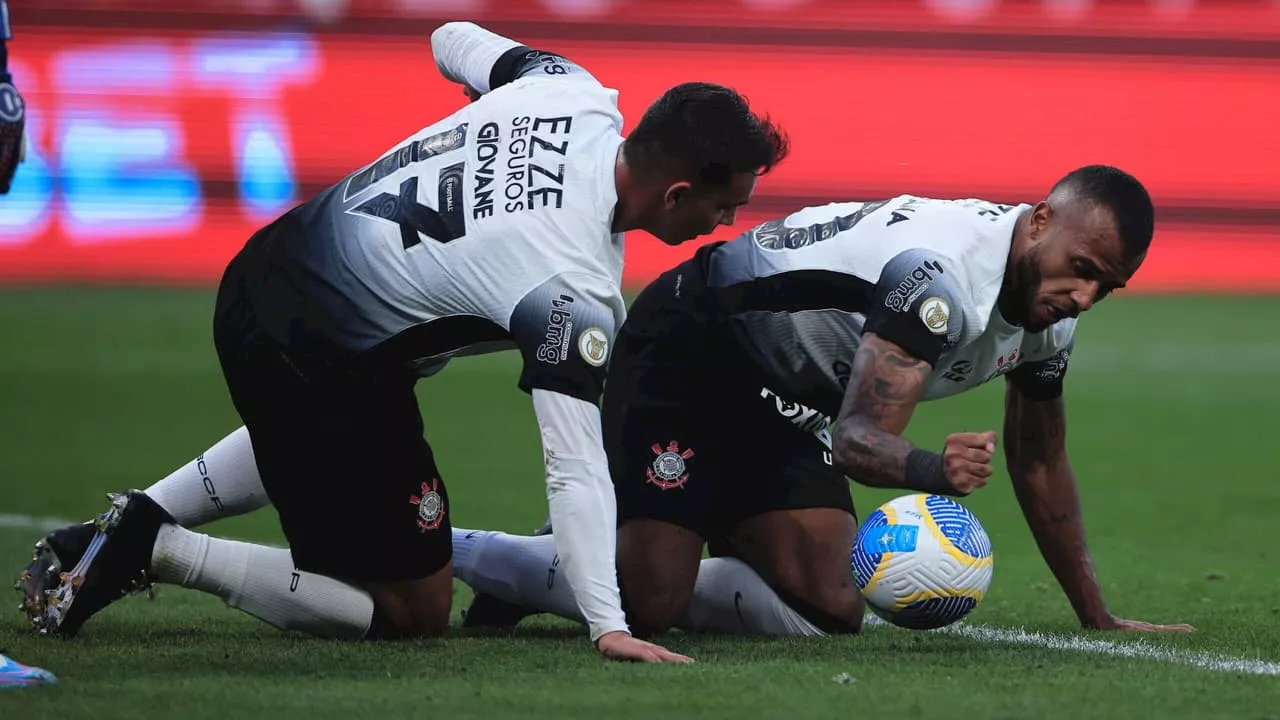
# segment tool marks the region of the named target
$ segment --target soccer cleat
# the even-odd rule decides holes
[[[537,612],[483,593],[477,593],[468,608],[462,611],[462,627],[467,628],[479,627],[512,629],[524,618]]]
[[[68,567],[73,566],[78,562],[89,545],[96,531],[95,522],[91,521],[66,526],[54,530],[45,536],[44,541],[47,547],[51,549],[61,564]]]
[[[29,687],[40,685],[57,684],[57,678],[47,670],[19,663],[0,653],[0,691],[10,689]]]
[[[172,516],[142,492],[134,490],[126,493],[109,495],[113,506],[95,521],[96,533],[78,563],[69,571],[62,572],[58,586],[47,593],[40,617],[32,623],[40,633],[73,637],[89,618],[113,602],[127,595],[150,590],[152,580],[148,573],[152,549],[160,526],[175,522]]]
[[[38,628],[43,621],[45,604],[48,593],[60,584],[60,576],[64,568],[75,567],[96,534],[96,525],[92,521],[66,526],[52,531],[34,545],[31,561],[23,570],[15,586],[23,595],[23,602],[19,609],[26,613],[33,626]]]

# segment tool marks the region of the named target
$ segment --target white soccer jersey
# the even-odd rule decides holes
[[[575,67],[572,74],[546,75],[544,63],[532,62],[528,73],[403,141],[372,164],[356,172],[279,221],[293,225],[263,254],[263,271],[274,279],[257,284],[264,298],[256,304],[269,330],[302,348],[344,352],[378,367],[410,366],[421,375],[435,374],[452,356],[518,347],[525,361],[520,387],[553,390],[594,402],[599,398],[609,341],[625,313],[620,287],[623,259],[623,239],[609,230],[616,199],[614,171],[623,120],[616,106],[617,94]]]
[[[626,311],[620,288],[623,260],[623,237],[610,231],[617,202],[615,172],[623,125],[615,91],[602,86],[583,69],[557,55],[537,51],[468,23],[447,23],[432,33],[433,51],[441,73],[482,93],[482,98],[399,143],[379,159],[290,212],[250,242],[238,261],[257,315],[267,332],[296,352],[357,370],[434,375],[454,356],[517,347],[524,358],[519,386],[531,393],[543,445],[549,505],[561,564],[595,639],[608,632],[626,629],[615,572],[616,508],[603,449],[598,406],[612,338]]]
[[[1040,333],[1028,333],[1004,320],[996,306],[1018,217],[1031,206],[998,204],[981,200],[940,200],[904,195],[886,201],[832,204],[803,209],[781,220],[768,222],[711,251],[707,259],[708,285],[746,352],[770,379],[772,392],[831,417],[837,416],[862,332],[872,331],[934,365],[923,394],[926,400],[953,395],[1015,370],[1030,392],[1044,398],[1059,393],[1073,339],[1075,319],[1064,319]]]

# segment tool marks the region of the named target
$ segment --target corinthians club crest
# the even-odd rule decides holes
[[[445,515],[445,510],[443,498],[437,491],[439,482],[438,478],[433,478],[430,484],[425,482],[421,483],[421,495],[411,495],[409,502],[414,505],[418,506],[418,515],[417,524],[423,534],[429,530],[433,530],[439,527]]]
[[[664,451],[661,445],[656,443],[651,447],[656,457],[646,472],[648,481],[663,490],[683,487],[689,477],[686,471],[686,460],[692,457],[695,453],[690,449],[681,451],[677,441],[671,441]]]

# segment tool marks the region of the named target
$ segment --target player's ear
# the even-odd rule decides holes
[[[1054,211],[1051,205],[1046,201],[1041,201],[1033,208],[1030,220],[1030,225],[1031,235],[1033,240],[1038,240],[1047,228],[1054,215]]]
[[[691,183],[685,181],[681,181],[673,184],[668,187],[664,195],[664,207],[669,210],[674,208],[680,202],[687,199],[691,192]]]

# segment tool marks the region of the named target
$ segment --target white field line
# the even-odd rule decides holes
[[[10,529],[40,531],[46,531],[72,524],[72,521],[54,517],[41,517],[22,514],[10,514],[0,513],[0,529]]]
[[[934,631],[939,633],[960,636],[982,643],[1019,645],[1059,651],[1066,651],[1150,661],[1183,666],[1215,672],[1280,677],[1280,663],[1242,657],[1234,657],[1206,652],[1155,647],[1139,639],[1132,642],[1118,642],[1063,635],[1050,635],[1022,630],[958,624]],[[869,626],[889,626],[886,622],[868,613],[864,623]]]
[[[968,638],[981,642],[1023,645],[1055,650],[1070,651],[1183,665],[1213,672],[1274,676],[1280,677],[1280,663],[1221,655],[1200,651],[1181,650],[1152,646],[1140,640],[1124,643],[1069,636],[1048,635],[1021,630],[962,625],[954,628],[943,629],[943,632]]]
[[[1151,661],[1197,668],[1205,671],[1280,677],[1280,663],[1203,652],[1154,647],[1140,640],[1122,643],[1063,635],[1051,635],[1019,630],[959,624],[940,629],[935,632],[963,637],[982,643],[1019,645],[1046,649]],[[0,528],[39,531],[45,531],[70,524],[70,521],[54,517],[41,517],[19,514],[0,514]],[[889,626],[886,622],[868,613],[865,622],[867,626]]]

